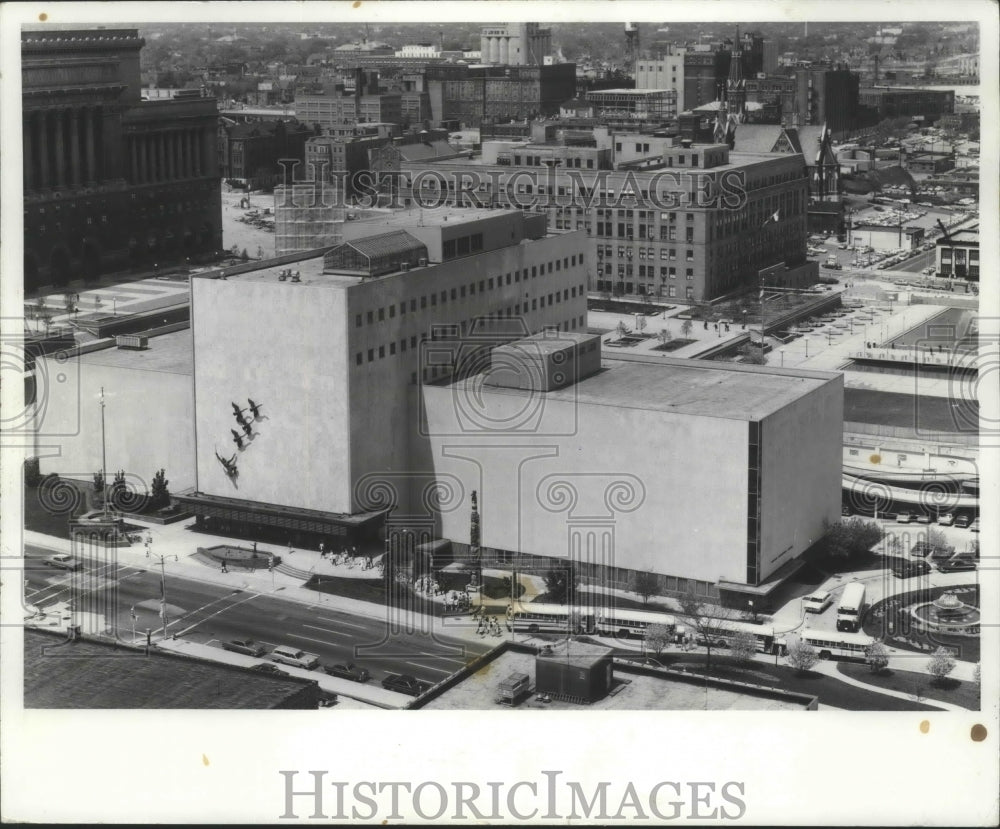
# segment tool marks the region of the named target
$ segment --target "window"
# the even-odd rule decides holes
[[[368,349],[367,356],[367,358],[368,362],[372,362],[374,359],[374,349]]]
[[[404,338],[400,340],[399,349],[402,354],[403,353],[407,350],[407,343],[405,338]]]
[[[370,310],[367,313],[367,323],[371,325],[374,321],[374,312]]]
[[[410,339],[410,345],[411,349],[416,348],[417,342],[417,338],[414,334]]]
[[[385,357],[385,346],[383,345],[379,347],[379,357],[380,359]]]
[[[361,327],[362,325],[362,315],[357,313],[356,318],[356,327]]]
[[[437,294],[431,294],[431,305],[435,307],[436,307],[437,303]]]
[[[457,299],[457,290],[456,288],[452,288],[450,293],[450,297],[453,302]]]
[[[421,309],[425,309],[427,306],[427,300],[426,296],[421,296],[420,301],[420,305]]]
[[[488,286],[490,290],[494,290],[494,278],[489,278],[488,282]]]
[[[363,355],[360,351],[356,355],[356,365],[361,365],[363,362]]]
[[[686,272],[686,279],[691,280],[694,278],[693,275],[693,269],[687,267]]]
[[[693,256],[693,250],[689,249],[687,250],[686,251],[686,261],[693,261],[694,257]]]
[[[442,304],[445,304],[447,301],[447,291],[443,289],[440,296]]]
[[[394,319],[396,308],[394,304],[390,306],[389,307],[389,317]]]
[[[416,299],[411,299],[410,302],[410,311],[415,313],[416,309]]]
[[[391,342],[389,347],[389,351],[390,355],[394,355],[396,352],[396,346],[395,342]]]

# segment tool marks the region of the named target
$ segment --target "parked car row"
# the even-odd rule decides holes
[[[963,514],[955,515],[950,513],[937,516],[936,523],[942,526],[954,526],[960,528],[968,528],[973,532],[979,532],[979,518],[970,519],[968,515]],[[926,513],[912,513],[907,511],[896,514],[895,519],[897,523],[904,524],[912,523],[929,524],[935,523],[934,517]]]
[[[291,646],[277,646],[270,651],[263,645],[251,639],[234,639],[222,643],[223,650],[258,658],[266,656],[275,663],[311,670],[321,667],[329,675],[362,683],[367,682],[371,677],[369,671],[351,664],[321,665],[319,656]],[[273,665],[264,663],[253,668],[271,673],[282,672]]]

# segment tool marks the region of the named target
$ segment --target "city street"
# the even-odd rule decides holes
[[[335,598],[318,594],[317,604],[309,605],[258,592],[237,589],[167,574],[165,581],[167,604],[167,635],[220,648],[223,642],[237,638],[251,638],[270,649],[278,645],[290,645],[318,655],[323,665],[352,662],[369,670],[375,683],[390,673],[406,673],[434,684],[497,643],[495,639],[470,643],[422,630],[388,637],[386,620],[349,614],[334,609]],[[119,565],[114,573],[102,572],[96,562],[86,560],[83,570],[73,574],[43,566],[42,561],[51,551],[32,545],[25,545],[26,602],[42,608],[68,600],[80,590],[113,591],[117,636],[125,642],[133,642],[131,610],[137,616],[133,627],[140,643],[149,629],[154,642],[160,640],[163,622],[160,616],[160,576],[155,567],[148,569]]]

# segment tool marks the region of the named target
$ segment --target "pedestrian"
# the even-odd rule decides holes
[[[228,571],[227,563],[224,559],[221,564],[221,572],[223,573],[227,573]]]
[[[252,547],[252,551],[254,556],[258,555],[257,554],[257,543],[258,542],[254,541]]]

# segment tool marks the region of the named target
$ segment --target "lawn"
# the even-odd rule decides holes
[[[747,666],[741,665],[732,657],[713,650],[709,675],[718,678],[743,681],[793,692],[818,696],[820,703],[847,710],[877,710],[881,711],[912,710],[939,710],[932,705],[885,695],[846,684],[826,675],[810,671],[803,673],[785,665],[778,665],[757,661]],[[687,653],[683,654],[664,654],[657,660],[666,667],[704,675],[706,653]],[[635,652],[622,652],[617,655],[635,658]],[[867,666],[859,665],[863,672],[867,672]]]
[[[947,702],[975,711],[980,710],[980,688],[973,682],[949,678],[939,681],[927,674],[908,671],[899,671],[887,670],[878,674],[873,674],[866,665],[842,662],[838,664],[838,670],[847,676],[868,684],[904,693],[911,696],[920,695],[923,699]]]
[[[678,349],[697,341],[692,339],[677,338],[653,347],[651,350],[662,352],[670,352]]]

